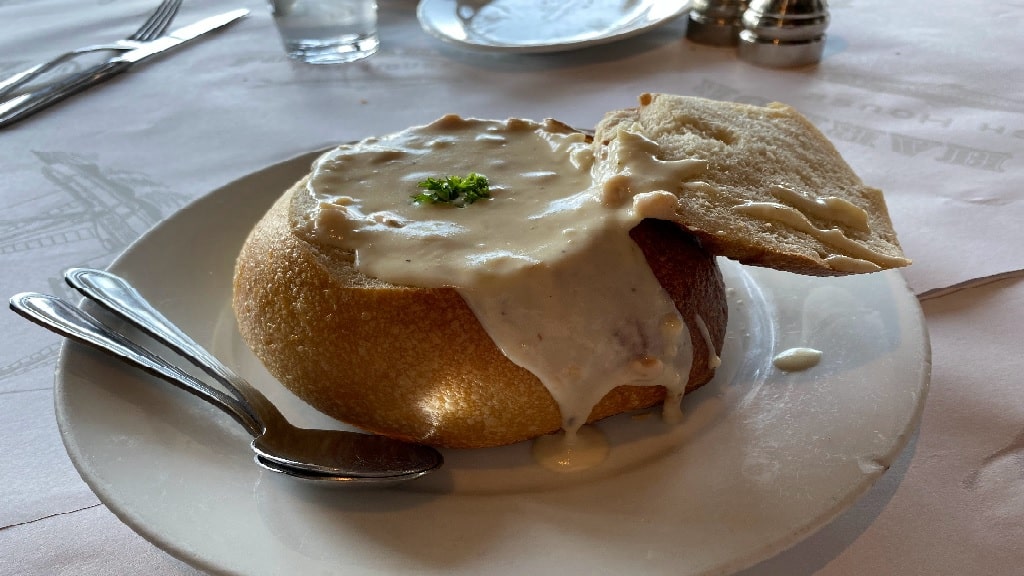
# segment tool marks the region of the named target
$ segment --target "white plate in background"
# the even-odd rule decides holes
[[[671,1],[663,0],[421,0],[417,8],[417,16],[423,29],[441,40],[472,49],[509,52],[532,53],[565,51],[613,42],[641,34],[667,23],[688,12],[693,4],[690,0]]]

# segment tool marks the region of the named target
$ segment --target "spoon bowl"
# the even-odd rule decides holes
[[[385,487],[417,478],[428,472],[416,472],[405,475],[377,477],[342,476],[330,474],[324,474],[287,466],[275,461],[267,459],[257,454],[254,458],[255,463],[265,470],[286,476],[290,479],[319,486],[351,488],[362,487],[370,487],[374,488]]]
[[[274,471],[282,471],[276,467],[283,467],[291,472],[301,471],[320,476],[344,477],[350,480],[357,479],[366,482],[382,479],[393,480],[397,478],[405,480],[420,476],[440,466],[442,462],[440,454],[434,449],[427,446],[406,443],[383,436],[336,430],[308,429],[278,424],[253,439],[251,446],[257,457],[257,464]]]

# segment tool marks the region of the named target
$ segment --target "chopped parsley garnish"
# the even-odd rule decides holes
[[[418,187],[427,191],[412,195],[413,201],[418,203],[445,204],[460,207],[464,207],[480,199],[490,197],[488,180],[486,176],[475,173],[471,173],[465,177],[449,176],[442,179],[429,178],[418,183]]]

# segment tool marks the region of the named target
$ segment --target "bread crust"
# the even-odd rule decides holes
[[[242,338],[276,378],[287,388],[321,412],[368,431],[421,443],[454,448],[474,448],[510,444],[558,430],[562,424],[558,408],[543,384],[530,372],[510,362],[494,344],[461,296],[452,288],[431,289],[395,286],[356,271],[352,252],[335,247],[309,243],[292,232],[297,218],[308,209],[304,178],[282,196],[251,231],[238,258],[235,271],[233,305]],[[694,238],[672,223],[646,219],[629,233],[647,257],[657,278],[670,294],[690,330],[695,358],[686,390],[691,391],[710,380],[714,372],[709,359],[720,353],[728,320],[724,282],[714,257],[704,250]],[[664,387],[618,386],[593,408],[589,421],[655,405],[665,399]],[[697,314],[706,323],[714,351],[710,349],[694,318]],[[445,343],[443,350],[432,343]]]
[[[867,217],[867,230],[853,229],[840,222],[804,212],[811,225],[824,230],[839,229],[865,251],[855,257],[873,263],[879,270],[910,265],[901,250],[881,190],[865,185],[824,135],[792,107],[777,103],[759,106],[666,94],[642,94],[637,107],[608,112],[596,127],[594,139],[599,148],[615,138],[620,127],[643,135],[659,144],[662,160],[701,160],[707,162],[705,186],[685,187],[679,191],[676,221],[697,236],[709,252],[748,264],[810,275],[831,276],[867,271],[847,269],[826,258],[843,254],[843,249],[826,243],[781,221],[746,216],[734,208],[748,202],[779,203],[771,188],[781,185],[807,198],[838,198],[862,209]]]

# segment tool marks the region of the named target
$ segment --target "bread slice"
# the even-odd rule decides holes
[[[634,131],[661,145],[661,160],[699,159],[708,162],[707,177],[701,182],[681,183],[676,213],[678,222],[698,237],[707,251],[745,263],[812,275],[838,275],[900,267],[909,264],[898,243],[881,191],[864,185],[825,136],[791,107],[779,103],[762,107],[665,94],[642,94],[637,107],[608,113],[596,128],[594,142],[598,148],[608,146],[622,130]],[[826,234],[808,234],[808,224]],[[863,210],[863,221],[858,222],[854,213]],[[775,217],[782,211],[790,213],[784,218]]]
[[[252,230],[236,262],[233,304],[242,338],[276,378],[299,397],[326,414],[371,432],[438,446],[469,448],[509,444],[559,430],[562,422],[557,405],[543,384],[532,373],[510,362],[494,344],[460,295],[452,288],[427,289],[398,286],[364,275],[355,268],[353,251],[308,242],[292,232],[312,201],[302,180],[282,196]],[[694,356],[687,391],[709,382],[714,372],[711,360],[722,350],[727,320],[725,289],[715,258],[702,249],[694,238],[670,222],[645,220],[630,232],[689,327]],[[589,421],[658,404],[666,397],[664,387],[619,386],[604,397],[591,412]],[[697,314],[705,323],[711,339],[705,338],[694,319]],[[457,354],[441,353],[432,343],[442,342]]]

